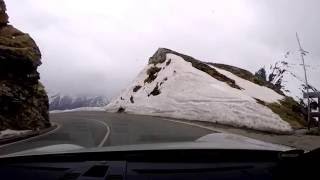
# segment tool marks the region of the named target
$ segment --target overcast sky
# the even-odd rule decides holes
[[[49,92],[55,92],[79,94],[91,94],[115,96],[133,80],[137,74],[147,63],[149,57],[160,47],[169,48],[205,61],[224,63],[239,66],[254,72],[260,67],[281,60],[286,51],[298,52],[295,36],[296,31],[300,34],[304,49],[310,52],[306,59],[307,63],[318,67],[308,69],[312,84],[320,88],[320,0],[223,0],[157,0],[16,0],[6,0],[10,23],[19,29],[30,34],[36,41],[42,52],[41,80]],[[299,57],[294,52],[288,61],[292,63],[300,63]]]

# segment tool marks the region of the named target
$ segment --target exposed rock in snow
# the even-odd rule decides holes
[[[270,89],[260,86],[221,69],[212,67],[191,57],[166,49],[159,49],[154,56],[150,58],[149,64],[139,73],[133,84],[124,91],[108,105],[106,107],[107,111],[116,112],[122,112],[178,118],[183,119],[205,121],[255,129],[265,131],[282,133],[292,131],[291,126],[274,113],[267,107],[256,102],[255,98],[262,99],[267,102],[277,102],[284,97]]]
[[[108,100],[106,97],[100,96],[76,96],[66,95],[62,95],[58,93],[58,94],[49,95],[49,107],[50,111],[59,110],[67,110],[80,108],[85,107],[103,107],[107,105],[108,104]]]

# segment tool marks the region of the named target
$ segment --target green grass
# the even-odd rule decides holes
[[[200,61],[194,60],[196,61],[190,61],[193,67],[204,72],[208,74],[214,78],[218,80],[226,83],[230,86],[237,89],[241,89],[241,87],[236,84],[235,80],[231,79],[224,75],[220,73],[216,70],[213,68],[212,68],[206,64]]]
[[[320,136],[320,131],[317,127],[317,129],[312,129],[306,132],[306,136],[307,135]]]
[[[252,82],[261,86],[266,86],[267,82],[262,79],[257,77],[253,77],[252,80]]]
[[[305,122],[303,114],[302,114],[300,109],[301,107],[301,105],[296,102],[293,98],[289,97],[285,97],[284,99],[279,101],[279,103],[276,102],[272,103],[267,103],[261,100],[257,99],[256,98],[257,103],[261,104],[268,107],[269,108],[275,113],[279,115],[281,118],[282,119],[287,122],[295,129],[306,127],[306,122]]]

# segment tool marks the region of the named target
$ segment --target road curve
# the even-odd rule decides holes
[[[67,113],[62,113],[50,114],[50,120],[62,126],[56,131],[48,135],[21,142],[18,142],[8,146],[0,147],[0,155],[3,155],[30,149],[51,145],[60,144],[74,144],[86,147],[95,147],[121,145],[169,142],[194,141],[200,137],[214,132],[210,130],[165,120],[166,118],[137,115],[100,112],[69,112]]]

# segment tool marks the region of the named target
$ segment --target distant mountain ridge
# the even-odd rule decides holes
[[[101,96],[96,96],[72,95],[68,95],[57,93],[49,95],[49,107],[50,111],[57,110],[68,110],[85,107],[102,107],[107,105],[109,101],[107,97]]]

